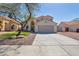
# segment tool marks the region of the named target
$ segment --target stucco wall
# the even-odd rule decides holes
[[[77,26],[71,26],[70,28],[69,26],[69,31],[76,32],[77,30],[78,28],[79,30],[79,27]]]
[[[79,26],[68,26],[70,32],[76,32],[77,30],[78,28],[79,30]],[[63,32],[65,32],[65,28],[67,27],[62,25],[64,24],[60,24],[58,27],[58,31]]]

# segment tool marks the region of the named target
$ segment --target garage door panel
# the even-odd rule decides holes
[[[54,27],[51,25],[39,25],[38,28],[38,32],[47,33],[55,32],[54,31]]]

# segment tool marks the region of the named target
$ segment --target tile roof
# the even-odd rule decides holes
[[[19,22],[17,22],[17,21],[6,16],[0,16],[0,20],[3,19],[1,20],[11,21],[16,23],[19,24]]]
[[[62,22],[64,26],[79,26],[79,22]]]
[[[49,21],[53,21],[53,17],[46,15],[48,16],[41,16],[37,18],[37,21],[48,20]]]

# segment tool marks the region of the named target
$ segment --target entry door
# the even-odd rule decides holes
[[[65,31],[68,32],[69,30],[68,26],[67,28],[66,26]]]
[[[79,32],[79,30],[78,28],[76,32]]]

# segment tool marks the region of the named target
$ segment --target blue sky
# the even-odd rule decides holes
[[[74,19],[75,18],[79,18],[79,4],[75,3],[76,4],[72,3],[73,4],[69,3],[48,3],[50,4],[46,3],[42,3],[44,4],[41,4],[40,10],[36,13],[37,18],[38,16],[49,15],[53,17],[54,17],[54,21],[58,23],[62,22],[63,21],[70,21]]]

